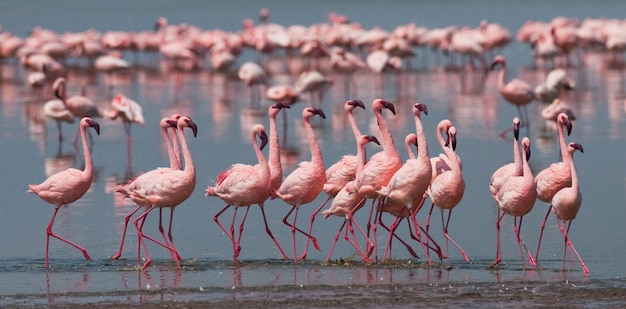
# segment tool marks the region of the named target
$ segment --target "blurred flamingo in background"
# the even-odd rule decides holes
[[[59,144],[62,140],[62,122],[73,124],[75,116],[68,110],[60,99],[53,99],[46,102],[43,107],[43,111],[45,115],[49,118],[53,119],[57,123],[58,131],[58,136]]]
[[[60,77],[55,80],[53,87],[56,97],[62,101],[65,106],[74,116],[79,118],[88,117],[92,118],[97,117],[102,117],[101,113],[98,109],[94,101],[83,95],[75,95],[68,98],[67,95],[67,83],[66,78]],[[74,146],[76,144],[80,130],[80,127],[73,141]]]
[[[46,179],[43,183],[36,185],[35,184],[29,185],[28,193],[33,193],[37,195],[45,201],[55,206],[54,212],[46,230],[47,237],[46,242],[45,267],[48,268],[49,244],[49,240],[51,236],[60,240],[76,248],[82,252],[86,260],[91,260],[86,250],[82,247],[52,232],[52,227],[57,213],[61,206],[70,204],[81,198],[87,192],[91,186],[93,178],[93,163],[90,150],[87,143],[85,132],[89,127],[93,127],[99,136],[100,130],[99,124],[95,121],[87,117],[83,117],[79,124],[79,129],[81,134],[85,165],[84,170],[70,168],[64,171],[54,174]]]
[[[122,94],[119,94],[111,100],[110,105],[111,109],[105,113],[105,116],[113,120],[119,118],[123,122],[127,140],[127,154],[128,162],[130,162],[131,154],[131,128],[133,123],[144,125],[145,122],[141,106],[135,101]]]
[[[535,98],[534,89],[526,82],[520,79],[515,78],[505,83],[506,67],[506,59],[501,55],[499,55],[494,58],[491,67],[493,71],[499,64],[501,67],[497,80],[498,86],[498,90],[503,98],[508,102],[516,106],[521,122],[521,126],[528,126],[529,118],[528,112],[526,106],[532,102]]]

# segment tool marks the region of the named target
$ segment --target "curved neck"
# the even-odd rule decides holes
[[[346,112],[348,120],[350,124],[355,137],[355,139],[357,139],[358,140],[361,134],[361,133],[357,125],[351,110]]]
[[[180,157],[180,153],[175,152],[180,152],[173,149],[179,150],[178,144],[175,131],[171,139],[168,131],[168,127],[161,127],[163,141],[166,145],[170,164],[170,168],[175,169],[181,169]],[[171,141],[174,140],[174,142]]]
[[[562,161],[565,163],[569,163],[571,160],[571,154],[568,150],[568,147],[565,140],[565,134],[563,129],[564,125],[561,121],[558,121],[557,131],[558,133],[560,152],[561,150]]]
[[[444,149],[446,148],[444,139],[443,138],[442,132],[445,128],[442,126],[438,125],[436,134],[437,140],[439,143],[441,148]]]
[[[505,81],[506,69],[506,65],[505,63],[501,63],[501,68],[498,74],[498,88],[501,92],[504,89],[505,85]]]
[[[84,155],[84,159],[85,165],[84,172],[89,175],[93,175],[93,164],[91,155],[86,138],[86,131],[87,127],[83,126],[81,126],[81,137]]]
[[[412,147],[410,141],[407,140],[406,144],[405,142],[405,146],[408,154],[409,159],[416,159],[416,156],[412,149]]]
[[[392,135],[382,115],[382,110],[377,110],[375,116],[381,136],[381,143],[384,151],[389,151],[398,153],[394,143]]]
[[[251,135],[252,144],[259,164],[262,168],[261,170],[263,174],[261,175],[263,179],[268,180],[265,182],[269,185],[270,176],[270,172],[268,163],[260,148],[256,139],[256,133],[253,132]]]
[[[415,123],[417,139],[418,148],[417,151],[417,157],[429,161],[429,152],[427,142],[427,138],[423,129],[422,121],[421,120],[420,113],[418,113],[415,117]]]
[[[519,143],[518,139],[514,138],[514,146],[513,144],[514,157],[515,175],[521,175],[523,170],[523,165],[520,151],[519,147]]]
[[[276,115],[271,115],[269,121],[270,132],[269,141],[270,145],[269,154],[269,160],[275,168],[281,168],[280,172],[282,175],[282,170],[280,154],[280,145],[278,131],[277,133]]]
[[[360,175],[362,172],[364,168],[364,166],[367,161],[367,157],[365,147],[365,143],[360,142],[358,145],[356,159],[357,157],[356,175]]]
[[[177,131],[178,135],[178,139],[182,150],[184,161],[184,168],[183,170],[187,173],[193,173],[194,177],[195,175],[195,168],[191,153],[188,148],[188,146],[184,133],[184,127],[179,127]],[[181,164],[182,166],[182,161]]]
[[[304,124],[307,137],[310,148],[311,154],[311,161],[323,165],[323,159],[321,150],[313,129],[310,122],[310,118],[306,117],[304,119]]]
[[[570,161],[571,178],[572,184],[571,188],[575,189],[573,190],[578,190],[579,186],[579,183],[576,170],[573,159],[573,157]],[[572,154],[568,154],[571,156],[572,156]]]

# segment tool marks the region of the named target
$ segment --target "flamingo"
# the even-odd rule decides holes
[[[326,89],[332,85],[333,81],[320,72],[315,70],[302,72],[294,84],[294,86],[296,93],[303,93],[307,92],[309,93],[311,105],[318,108],[323,101],[323,93]]]
[[[552,208],[556,217],[559,222],[559,227],[564,237],[565,244],[563,260],[563,269],[564,269],[567,247],[570,247],[579,260],[584,273],[589,273],[589,270],[569,239],[568,233],[572,222],[576,217],[582,203],[582,196],[579,187],[579,181],[573,159],[569,160],[572,179],[572,185],[559,190],[552,199]],[[578,149],[582,154],[583,150],[582,145],[575,143],[568,143],[568,151],[572,157],[574,152]]]
[[[536,266],[536,263],[526,246],[520,235],[521,227],[523,216],[531,211],[537,198],[536,185],[528,161],[530,157],[530,138],[524,137],[521,142],[523,155],[522,160],[522,175],[518,176],[511,176],[502,186],[498,192],[494,197],[498,205],[498,216],[496,221],[497,237],[497,251],[496,258],[492,265],[493,266],[499,265],[502,259],[500,249],[500,222],[506,213],[514,217],[514,229],[520,252],[522,256],[522,261],[525,261],[522,249],[522,244],[527,253],[531,266]],[[519,228],[517,221],[519,216]]]
[[[62,122],[66,122],[72,124],[74,123],[75,116],[67,109],[61,100],[57,99],[53,99],[46,102],[43,107],[43,111],[46,116],[56,121],[59,135],[58,137],[60,143],[62,139],[62,131],[61,126]]]
[[[280,198],[292,207],[291,209],[283,219],[283,223],[291,227],[293,243],[294,262],[297,262],[296,247],[296,230],[311,240],[316,249],[321,250],[316,238],[302,230],[296,227],[297,216],[300,206],[312,202],[319,194],[322,190],[326,179],[324,163],[320,146],[314,131],[311,125],[310,120],[313,116],[318,115],[325,119],[325,113],[320,108],[304,108],[302,114],[304,125],[311,153],[311,161],[304,161],[300,162],[299,167],[286,177],[278,190],[270,190],[270,196],[273,198]],[[294,210],[295,212],[293,223],[286,221]]]
[[[520,121],[518,117],[513,118],[513,130],[514,134],[513,153],[514,161],[513,163],[509,163],[499,168],[492,174],[490,182],[490,190],[494,198],[498,193],[503,184],[512,176],[518,176],[522,175],[522,168],[521,157],[519,147],[519,131]]]
[[[421,118],[421,113],[428,114],[428,109],[426,105],[422,103],[414,103],[412,110],[415,120],[416,134],[417,156],[415,156],[411,150],[409,142],[411,138],[410,134],[405,141],[409,158],[392,176],[387,185],[383,186],[378,192],[383,200],[381,211],[393,214],[396,218],[391,226],[389,237],[383,258],[385,261],[387,252],[391,253],[391,244],[397,225],[403,218],[411,216],[416,213],[421,205],[421,201],[430,183],[432,173],[432,169],[429,157],[427,139],[423,129]],[[416,220],[413,220],[416,229],[419,225]],[[426,254],[426,249],[423,248]]]
[[[506,67],[506,59],[501,55],[497,55],[494,59],[491,66],[493,71],[499,63],[501,68],[498,74],[498,89],[503,98],[510,103],[516,106],[521,120],[521,125],[526,126],[528,125],[529,118],[527,108],[526,110],[526,105],[530,104],[535,98],[534,89],[526,82],[520,79],[515,78],[505,83]]]
[[[391,132],[382,114],[382,109],[389,109],[395,116],[395,107],[391,102],[381,99],[375,99],[372,103],[372,108],[379,131],[383,150],[373,155],[366,164],[362,173],[356,178],[356,187],[359,193],[367,199],[373,199],[367,226],[368,234],[370,229],[372,216],[374,209],[374,203],[380,197],[378,192],[385,184],[386,186],[393,175],[402,165],[402,159],[396,148]],[[374,243],[376,245],[376,224],[375,220],[373,225]],[[378,218],[379,213],[377,208],[374,218]]]
[[[268,197],[268,190],[270,189],[271,177],[270,168],[268,162],[261,151],[267,143],[267,135],[263,126],[259,124],[252,126],[251,133],[251,138],[254,150],[258,161],[257,165],[234,164],[228,169],[219,174],[215,180],[216,185],[207,187],[206,192],[206,196],[216,196],[225,201],[228,205],[214,216],[215,221],[231,240],[233,244],[234,255],[233,256],[236,265],[238,262],[238,257],[241,249],[240,242],[244,225],[251,204],[258,204],[262,210],[263,218],[267,233],[274,242],[286,261],[288,258],[270,230],[263,209],[264,202]],[[230,229],[230,233],[223,227],[218,218],[223,212],[231,206],[235,207],[232,223]],[[234,224],[238,207],[247,207],[239,228],[239,237],[235,240]],[[261,145],[257,143],[256,137],[261,138]]]
[[[568,103],[556,97],[550,104],[543,108],[541,112],[541,116],[547,121],[551,122],[557,120],[557,116],[561,113],[565,113],[571,121],[576,119],[572,106]]]
[[[268,77],[266,71],[259,65],[253,62],[248,61],[243,64],[239,69],[238,74],[239,79],[245,82],[246,86],[250,87],[251,95],[251,104],[256,106],[261,97],[255,89],[255,87],[267,86],[268,82]]]
[[[35,194],[48,203],[53,204],[55,208],[51,219],[46,230],[47,235],[46,240],[45,267],[48,268],[49,242],[51,236],[60,240],[74,247],[82,252],[86,260],[90,261],[91,259],[86,249],[52,232],[52,227],[57,213],[61,206],[70,204],[79,199],[86,193],[91,186],[93,178],[93,165],[90,148],[88,147],[85,133],[88,127],[93,127],[99,136],[100,129],[99,124],[86,116],[80,120],[79,126],[81,135],[85,166],[83,171],[72,168],[56,173],[49,177],[42,184],[31,184],[26,192]]]
[[[311,234],[314,220],[317,215],[330,199],[334,198],[341,189],[349,182],[354,180],[357,170],[358,155],[344,155],[341,159],[329,167],[326,171],[326,182],[323,187],[323,191],[327,194],[327,198],[322,203],[310,216],[309,234]],[[358,147],[358,142],[362,137],[353,115],[352,112],[358,107],[365,109],[364,103],[360,100],[347,100],[344,105],[344,109],[349,122],[350,122]],[[305,247],[304,253],[306,255],[309,243],[308,238]],[[303,259],[307,256],[302,256],[299,258]]]
[[[145,122],[142,111],[142,107],[135,101],[122,94],[118,94],[111,102],[111,110],[106,113],[107,117],[114,120],[119,117],[123,123],[127,138],[127,146],[129,162],[131,155],[130,151],[131,139],[131,127],[134,122],[140,125],[144,125]]]
[[[552,164],[547,168],[538,173],[535,178],[535,182],[537,187],[537,197],[542,201],[546,203],[551,203],[554,196],[557,192],[567,187],[571,187],[572,183],[571,161],[573,160],[572,155],[568,150],[567,144],[565,140],[564,129],[567,129],[567,135],[571,135],[572,124],[566,114],[562,113],[557,116],[557,131],[562,162],[557,162]],[[537,258],[540,247],[545,223],[552,209],[552,204],[548,209],[541,226],[541,228],[536,255]]]
[[[540,84],[534,89],[535,95],[539,101],[545,104],[549,104],[559,97],[559,93],[563,90],[571,90],[575,88],[575,82],[568,77],[566,71],[559,68],[560,69],[555,69],[549,72],[544,82]]]
[[[352,226],[354,224],[366,240],[366,248],[373,248],[373,244],[366,235],[363,230],[353,217],[354,212],[362,207],[366,200],[357,192],[354,189],[350,190],[356,183],[353,179],[338,191],[330,207],[322,212],[325,219],[333,215],[346,217],[343,223],[335,236],[334,241],[329,251],[326,261],[329,261],[340,234],[347,224],[353,235],[356,240]],[[357,139],[358,148],[356,158],[357,159],[356,174],[362,172],[367,159],[365,147],[368,142],[380,143],[376,137],[368,135],[360,135]],[[354,247],[366,263],[370,263],[369,253],[363,252],[357,242],[351,240],[346,229],[344,239]]]
[[[448,227],[452,210],[461,200],[464,194],[465,184],[461,170],[461,166],[455,150],[456,148],[456,128],[452,125],[448,130],[450,141],[448,147],[443,148],[445,153],[442,157],[450,169],[443,172],[432,181],[428,190],[428,196],[431,198],[432,202],[428,217],[429,219],[435,205],[440,208],[444,235],[446,239],[446,252],[448,246],[447,244],[449,240],[460,252],[466,262],[470,262],[464,250],[448,235]],[[448,210],[448,215],[444,223],[444,210]],[[428,220],[426,225],[429,225]]]
[[[143,246],[146,252],[146,261],[142,267],[142,272],[152,262],[143,238],[152,239],[148,236],[143,234],[142,230],[145,217],[156,207],[163,208],[170,207],[170,221],[168,235],[170,238],[170,244],[169,249],[178,267],[180,267],[179,261],[173,241],[171,232],[173,215],[175,208],[187,199],[192,193],[195,187],[196,179],[196,173],[193,159],[184,134],[184,128],[191,128],[195,138],[197,131],[197,125],[187,116],[181,116],[177,122],[177,135],[182,151],[185,164],[183,170],[175,169],[165,169],[160,173],[154,176],[145,186],[139,187],[128,194],[130,198],[139,205],[143,205],[148,208],[145,212],[133,221],[138,233],[138,237],[139,241]],[[138,264],[140,259],[138,255]]]
[[[87,117],[93,118],[102,116],[96,105],[94,101],[83,95],[75,95],[68,98],[66,92],[66,85],[67,81],[64,77],[58,77],[53,84],[53,88],[56,97],[62,101],[66,108],[68,110],[76,117],[80,118]],[[73,141],[74,146],[78,139],[78,131]],[[80,132],[80,126],[79,129]]]
[[[167,132],[170,127],[176,129],[177,125],[177,121],[180,115],[175,115],[170,118],[165,117],[161,119],[159,126],[161,131],[163,143],[165,143],[168,153],[170,164],[170,169],[181,169],[180,155],[176,152],[179,147],[177,140],[172,142]],[[133,191],[145,185],[157,175],[165,172],[168,168],[157,168],[141,175],[130,181],[126,184],[117,187],[116,191],[122,194],[125,198],[129,198]],[[122,238],[118,252],[110,258],[114,259],[119,259],[121,256],[127,228],[130,219],[138,210],[147,206],[143,203],[141,203],[130,213],[125,218],[125,223]],[[163,229],[160,219],[159,230],[163,233]],[[163,234],[163,237],[166,243],[168,241]],[[138,243],[138,249],[140,249],[140,243]],[[169,249],[169,246],[165,245],[163,246]],[[159,242],[155,241],[156,244],[162,244]],[[175,132],[173,137],[175,139]]]

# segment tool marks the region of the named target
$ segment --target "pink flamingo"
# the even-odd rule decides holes
[[[312,214],[310,217],[309,234],[311,234],[314,220],[317,215],[330,199],[334,198],[341,189],[349,182],[355,179],[355,177],[357,170],[358,155],[344,155],[341,159],[329,167],[326,171],[326,182],[323,187],[323,191],[327,194],[327,198],[322,203]],[[361,134],[353,115],[352,112],[358,107],[365,109],[363,102],[359,100],[347,100],[344,105],[344,109],[349,122],[358,144],[359,139],[361,139]],[[300,257],[302,259],[306,258],[306,254],[308,251],[309,239],[307,239],[304,252],[305,255]]]
[[[67,82],[65,78],[60,77],[55,80],[53,87],[56,97],[62,101],[66,108],[68,110],[76,117],[80,118],[87,117],[93,118],[102,116],[96,105],[92,100],[87,97],[83,95],[75,95],[68,98],[66,92],[66,84]],[[78,139],[78,131],[73,141],[74,146]]]
[[[522,151],[524,155],[522,159],[522,175],[518,176],[510,176],[497,193],[494,198],[498,204],[498,216],[496,221],[497,237],[497,249],[496,260],[492,263],[492,267],[498,265],[502,261],[500,249],[500,222],[506,213],[514,217],[514,229],[520,252],[522,256],[522,261],[525,261],[522,249],[522,244],[527,253],[531,266],[536,266],[536,263],[526,246],[520,235],[521,227],[523,216],[531,211],[537,196],[536,185],[528,161],[530,157],[530,140],[527,136],[522,139]],[[519,228],[517,224],[517,217],[519,217]]]
[[[180,159],[180,155],[178,152],[179,147],[174,131],[174,134],[171,140],[167,132],[170,127],[176,130],[177,125],[177,121],[180,115],[175,115],[170,118],[162,118],[160,122],[160,126],[163,142],[166,146],[170,163],[170,169],[176,169],[180,170],[182,166]],[[126,184],[118,186],[116,191],[122,194],[125,198],[130,197],[131,193],[135,190],[146,185],[147,182],[151,181],[155,176],[165,172],[168,168],[158,168],[140,175]],[[127,228],[130,219],[140,208],[148,207],[144,203],[140,203],[131,213],[125,217],[125,223],[122,238],[118,252],[110,258],[114,259],[119,259],[121,256]],[[159,229],[163,236],[165,242],[167,242],[167,237],[166,239],[160,219]],[[168,245],[163,245],[165,248],[170,249]],[[138,250],[140,250],[140,243],[138,243]],[[155,243],[162,244],[156,240]],[[176,139],[173,143],[172,139]]]
[[[460,252],[466,262],[470,262],[464,250],[448,235],[448,227],[452,210],[461,200],[464,194],[465,184],[461,170],[461,166],[457,155],[455,151],[456,147],[456,128],[452,125],[448,130],[450,142],[444,149],[445,154],[441,157],[446,162],[450,169],[443,172],[432,181],[428,190],[428,195],[431,199],[432,203],[428,218],[429,219],[435,205],[440,208],[444,235],[446,239],[446,254],[448,257],[448,241],[450,241]],[[448,210],[448,215],[444,223],[444,210]],[[428,219],[426,225],[429,225]]]
[[[195,138],[197,131],[197,126],[188,116],[182,116],[178,119],[177,126],[177,136],[181,146],[185,164],[183,170],[175,169],[163,169],[163,172],[153,177],[151,181],[129,193],[131,199],[139,205],[143,205],[148,208],[144,213],[134,220],[134,224],[137,230],[139,242],[142,244],[146,252],[146,261],[142,267],[142,271],[152,262],[143,239],[145,237],[154,241],[148,236],[143,234],[142,230],[145,217],[156,207],[163,208],[170,207],[170,222],[168,234],[170,238],[169,247],[171,253],[178,267],[180,267],[176,251],[171,234],[172,221],[174,209],[188,198],[194,190],[196,181],[196,173],[193,159],[184,134],[184,128],[191,128]],[[138,263],[141,257],[138,256]]]
[[[569,151],[565,139],[564,127],[567,131],[567,135],[571,135],[572,124],[567,115],[562,113],[557,116],[557,131],[561,155],[563,161],[554,163],[547,168],[538,173],[535,178],[535,182],[537,187],[537,197],[542,201],[546,203],[552,203],[553,198],[556,193],[564,188],[572,186],[572,182],[571,161],[573,161],[572,155]],[[536,258],[538,257],[545,223],[552,209],[551,204],[542,223],[536,254]]]
[[[556,217],[559,222],[559,227],[564,237],[565,244],[563,260],[563,269],[564,269],[567,247],[569,246],[575,254],[579,260],[584,273],[589,273],[589,270],[569,239],[568,233],[572,222],[576,217],[582,203],[582,196],[579,187],[579,180],[576,171],[573,159],[569,160],[572,178],[572,185],[559,190],[554,196],[552,200],[552,206]],[[568,151],[572,157],[575,151],[578,150],[582,153],[583,149],[582,145],[575,143],[568,143]],[[560,224],[562,220],[564,224]],[[565,223],[568,227],[564,227]]]
[[[498,89],[503,98],[510,103],[516,106],[517,109],[520,116],[522,126],[527,126],[529,119],[528,113],[526,106],[532,102],[535,98],[534,89],[526,82],[520,79],[515,78],[506,83],[505,84],[506,66],[506,60],[502,55],[498,55],[494,59],[491,66],[492,70],[499,64],[501,68],[498,74]]]
[[[432,169],[429,157],[427,139],[423,129],[421,118],[421,113],[428,114],[428,109],[426,105],[422,103],[414,103],[412,110],[415,119],[417,152],[417,156],[414,155],[410,147],[411,135],[407,136],[405,143],[409,154],[409,158],[392,176],[387,185],[383,186],[378,192],[383,199],[382,207],[381,211],[393,214],[396,218],[391,226],[388,240],[383,259],[386,259],[387,252],[391,255],[391,243],[397,226],[400,221],[405,218],[411,216],[419,210],[420,202],[423,198],[430,183],[432,173]],[[412,220],[416,229],[419,225],[416,220]],[[427,251],[424,246],[423,242],[420,241],[425,252]]]
[[[304,125],[311,153],[311,161],[306,161],[300,162],[299,167],[286,177],[278,190],[270,190],[270,196],[274,198],[278,197],[293,207],[291,209],[283,219],[283,223],[291,227],[293,243],[294,262],[297,262],[296,247],[296,231],[300,232],[312,241],[316,249],[321,250],[316,238],[302,230],[296,227],[297,216],[300,206],[312,202],[320,193],[326,180],[324,164],[321,149],[314,131],[311,125],[310,120],[313,116],[318,115],[325,119],[325,113],[320,108],[305,108],[302,113]],[[295,213],[293,223],[286,221],[295,209]]]
[[[490,190],[494,198],[498,193],[503,184],[512,176],[522,176],[522,167],[521,156],[519,148],[519,131],[520,121],[518,117],[513,118],[513,128],[514,136],[513,151],[514,161],[513,163],[509,163],[499,168],[492,174],[490,182]]]
[[[111,102],[112,109],[105,113],[107,117],[113,120],[117,119],[119,117],[123,123],[127,138],[127,152],[129,163],[131,156],[131,127],[134,122],[142,126],[145,122],[142,111],[142,107],[135,101],[122,94],[118,94]]]
[[[268,190],[270,189],[271,179],[270,168],[268,162],[261,151],[267,143],[267,136],[264,127],[259,124],[252,126],[251,133],[251,138],[254,150],[258,160],[258,165],[234,164],[228,169],[219,174],[215,180],[216,185],[213,187],[209,186],[206,190],[206,196],[216,196],[225,201],[228,205],[214,216],[215,221],[231,240],[233,244],[234,255],[233,257],[236,265],[238,262],[238,257],[241,249],[240,242],[243,231],[244,223],[251,205],[258,204],[262,210],[265,227],[267,233],[274,242],[283,256],[285,260],[289,259],[273,235],[269,228],[263,208],[264,203],[268,196]],[[235,206],[232,223],[230,227],[230,232],[225,229],[217,218],[230,206]],[[239,228],[239,235],[236,241],[235,237],[234,224],[238,207],[247,207]],[[261,146],[257,142],[256,137],[261,138]]]
[[[54,212],[46,230],[47,237],[46,242],[45,267],[48,268],[49,244],[50,235],[74,247],[82,252],[86,260],[91,260],[86,250],[82,247],[52,232],[52,226],[57,213],[61,206],[69,204],[81,198],[88,190],[91,186],[93,178],[93,164],[90,150],[87,144],[85,133],[88,127],[93,127],[98,135],[100,131],[99,123],[87,117],[81,119],[79,126],[82,140],[84,156],[85,167],[82,171],[77,169],[71,168],[48,177],[44,182],[38,185],[34,184],[29,185],[28,193],[33,193],[37,195],[45,201],[55,206]]]
[[[367,199],[373,199],[367,226],[368,234],[371,226],[373,228],[374,238],[374,245],[376,245],[376,221],[372,226],[371,220],[374,209],[374,204],[379,197],[378,191],[385,185],[387,185],[393,175],[402,165],[402,159],[396,148],[391,132],[382,114],[382,109],[389,109],[395,116],[395,108],[392,103],[381,99],[375,99],[372,103],[372,108],[379,131],[383,150],[373,155],[366,164],[362,173],[356,178],[356,187],[359,193]],[[378,218],[380,209],[377,208],[374,218]]]
[[[71,124],[74,123],[75,116],[67,109],[61,100],[57,99],[53,99],[46,102],[43,107],[43,111],[46,116],[56,121],[58,129],[58,138],[60,143],[62,139],[62,131],[61,126],[62,122],[66,122]]]
[[[308,91],[310,99],[310,104],[314,107],[319,107],[323,100],[323,93],[326,89],[332,85],[333,81],[320,72],[314,70],[312,71],[308,71],[301,73],[296,81],[294,86],[296,92],[300,94]]]
[[[259,65],[253,62],[246,62],[239,68],[238,75],[239,79],[245,82],[246,86],[250,87],[251,95],[250,103],[254,106],[260,104],[259,100],[262,98],[258,91],[255,87],[266,87],[268,83],[268,77],[266,71]]]
[[[354,224],[360,232],[366,241],[366,248],[373,249],[373,245],[359,224],[355,221],[353,216],[354,212],[362,207],[366,200],[354,189],[355,183],[353,179],[343,187],[335,196],[329,209],[323,211],[322,213],[325,219],[332,215],[340,216],[344,216],[345,220],[335,236],[334,241],[329,251],[326,261],[329,261],[340,234],[346,225],[348,225],[345,234],[344,239],[354,247],[362,258],[365,263],[370,263],[369,253],[363,252],[357,242],[352,225]],[[367,160],[365,145],[370,142],[379,143],[377,137],[366,135],[360,135],[357,141],[358,148],[356,157],[357,159],[356,174],[361,173]],[[351,232],[355,241],[351,240],[348,234],[348,228]]]

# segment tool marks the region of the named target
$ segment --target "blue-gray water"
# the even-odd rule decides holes
[[[306,261],[296,264],[280,261],[280,256],[264,231],[258,208],[251,209],[242,240],[241,266],[233,267],[231,243],[212,220],[224,202],[204,196],[204,190],[229,164],[255,162],[247,136],[253,123],[267,124],[266,112],[256,113],[249,108],[250,97],[244,84],[234,80],[226,83],[223,76],[205,71],[182,75],[182,88],[177,90],[175,76],[148,69],[133,69],[115,88],[142,104],[147,124],[133,127],[132,158],[127,162],[124,130],[120,122],[100,119],[102,134],[95,137],[93,152],[96,175],[91,189],[82,199],[60,210],[54,226],[55,232],[85,247],[94,261],[86,262],[78,251],[53,239],[50,246],[51,269],[44,269],[45,227],[54,208],[26,190],[28,184],[42,182],[51,172],[81,165],[82,152],[75,154],[70,143],[77,125],[62,125],[67,139],[58,144],[56,124],[44,118],[40,108],[51,94],[39,99],[23,81],[24,72],[11,62],[3,64],[0,87],[1,144],[2,152],[0,238],[0,304],[60,304],[109,301],[128,303],[238,298],[230,288],[332,286],[337,287],[408,284],[454,288],[476,286],[504,295],[552,284],[567,287],[624,286],[626,242],[623,224],[625,201],[624,136],[626,85],[626,71],[604,67],[599,55],[588,55],[586,67],[567,69],[578,85],[566,98],[575,106],[578,118],[569,140],[581,143],[586,151],[575,157],[584,203],[570,231],[571,239],[591,271],[584,276],[577,261],[566,263],[569,271],[561,272],[563,241],[553,216],[547,226],[538,270],[523,271],[509,216],[503,220],[503,266],[497,271],[486,269],[495,257],[495,220],[498,211],[487,187],[492,171],[511,160],[511,145],[497,136],[518,112],[497,93],[495,74],[490,74],[481,86],[479,77],[471,74],[462,80],[456,72],[417,70],[401,74],[401,92],[390,86],[381,94],[372,86],[370,73],[357,74],[358,98],[366,102],[367,110],[354,112],[361,131],[375,133],[369,103],[378,95],[395,103],[398,114],[389,118],[399,150],[405,134],[415,130],[410,108],[413,101],[428,104],[429,114],[423,118],[430,144],[435,146],[435,128],[440,119],[450,118],[459,130],[457,151],[463,162],[466,187],[464,198],[453,212],[449,233],[466,251],[472,263],[467,263],[450,247],[452,270],[426,269],[395,241],[393,265],[362,265],[350,246],[341,239],[332,257],[356,260],[346,267],[322,263],[341,220],[317,218],[313,234],[319,239],[322,251],[311,250]],[[538,1],[501,2],[497,1],[416,1],[270,2],[146,1],[4,1],[0,3],[0,23],[3,29],[24,37],[36,25],[62,33],[89,29],[134,31],[150,29],[158,16],[166,16],[172,24],[184,22],[205,29],[239,30],[243,19],[256,17],[261,6],[270,8],[272,21],[285,25],[324,22],[328,12],[337,11],[368,28],[379,26],[391,31],[395,26],[411,22],[431,28],[455,25],[476,27],[482,19],[502,24],[514,34],[526,19],[548,21],[556,16],[624,18],[626,3],[618,1],[554,1],[546,3]],[[158,120],[175,112],[190,115],[199,127],[198,137],[189,141],[197,172],[197,188],[190,198],[176,209],[173,230],[175,243],[184,261],[178,271],[167,253],[152,246],[153,265],[143,274],[136,269],[136,234],[131,226],[122,261],[107,259],[117,251],[125,216],[134,206],[113,193],[116,184],[168,162],[160,143]],[[345,153],[354,153],[354,143],[341,106],[347,97],[337,84],[329,89],[322,104],[328,119],[314,121],[327,167]],[[539,118],[540,105],[534,104],[531,109],[532,167],[535,173],[560,159],[555,130]],[[289,109],[286,148],[292,151],[284,157],[285,174],[296,168],[298,162],[310,158],[299,115],[306,102]],[[508,77],[519,77],[534,85],[542,81],[545,71],[529,69],[532,60],[529,47],[514,41],[500,52],[508,59]],[[104,75],[69,71],[69,93],[76,93],[87,83],[86,92],[105,108],[108,94]],[[291,232],[280,220],[290,208],[278,199],[265,203],[270,225],[286,252],[291,253]],[[534,252],[540,224],[547,206],[539,201],[524,219],[522,235]],[[300,210],[299,225],[305,227],[310,212],[325,198],[323,194]],[[157,214],[152,213],[144,231],[157,236]],[[415,60],[415,67],[432,67],[419,56]],[[295,76],[280,75],[272,80],[294,80]],[[436,219],[433,228],[436,232],[441,227]],[[232,211],[221,217],[227,223]],[[399,233],[408,239],[404,225]],[[417,242],[412,245],[421,257]],[[363,222],[364,211],[356,217]],[[431,146],[431,156],[439,151]]]

